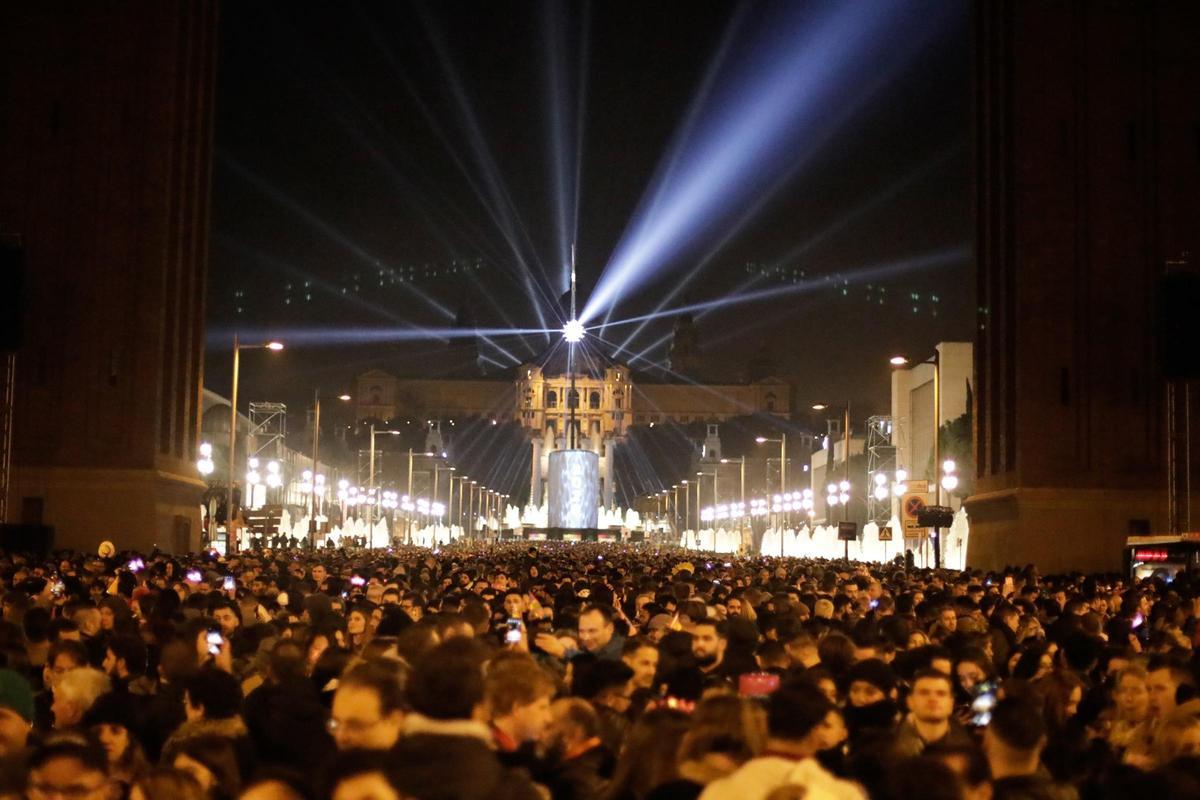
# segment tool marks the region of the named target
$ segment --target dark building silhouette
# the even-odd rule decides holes
[[[689,313],[684,313],[677,318],[674,326],[672,340],[668,355],[669,368],[680,377],[698,378],[702,368],[702,353],[699,341],[699,334],[693,316]]]
[[[1156,285],[1173,261],[1197,261],[1200,215],[1200,4],[1187,0],[1156,2],[998,0],[975,3],[975,156],[979,314],[975,394],[977,493],[967,503],[972,529],[969,563],[983,567],[1035,562],[1042,570],[1116,568],[1127,533],[1167,530],[1167,435],[1165,386],[1156,333]]]
[[[105,538],[122,547],[194,548],[198,545],[200,499],[205,487],[196,470],[203,344],[217,4],[214,0],[78,3],[61,0],[7,3],[0,18],[0,232],[22,246],[28,275],[24,343],[16,355],[15,412],[9,521],[53,525],[58,545],[90,549]]]

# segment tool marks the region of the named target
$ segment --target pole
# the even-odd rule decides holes
[[[416,503],[412,496],[413,488],[413,451],[411,447],[408,450],[408,463],[407,486],[406,494],[409,498],[409,503]],[[411,545],[413,521],[412,513],[408,511],[406,526],[406,543]]]
[[[744,547],[745,543],[745,516],[747,512],[745,504],[745,466],[746,462],[744,454],[740,460],[740,486],[739,505],[741,512],[739,515],[739,546]]]
[[[850,432],[850,413],[849,402],[847,402],[844,412],[843,427],[844,425],[843,439],[844,455],[843,464],[843,480],[849,483],[849,468],[851,437]],[[843,504],[843,521],[846,521],[848,517],[848,508],[849,502]],[[847,539],[844,543],[844,558],[848,563],[848,548],[849,542]],[[846,495],[849,497],[849,490]]]
[[[468,512],[467,527],[469,538],[473,538],[474,532],[474,513],[475,481],[470,481],[467,507]]]
[[[934,356],[934,421],[933,436],[933,476],[935,484],[935,505],[941,506],[941,496],[940,422],[941,408],[940,366],[940,353],[935,347]],[[940,529],[935,526],[933,537],[933,549],[935,569],[941,569]]]
[[[237,403],[239,368],[239,337],[235,331],[233,342],[233,352],[231,398],[231,411],[229,445],[229,464],[226,542],[227,552],[236,552],[235,520],[236,514],[234,500],[236,465],[236,445]]]
[[[567,399],[569,415],[569,422],[568,449],[577,449],[576,430],[576,409],[578,397],[576,392],[575,357],[576,342],[568,342],[568,368],[570,379],[570,386]],[[571,281],[570,285],[571,297],[571,320],[576,320],[576,281],[575,258],[575,246],[573,242],[571,253]]]
[[[461,476],[459,479],[459,485],[458,512],[457,517],[461,536],[465,538],[466,531],[462,514],[463,510],[463,498],[464,492],[463,487],[466,480],[466,476]]]
[[[368,496],[367,518],[368,528],[368,542],[373,538],[375,475],[375,440],[376,432],[374,424],[371,424],[370,430],[369,467]]]
[[[679,486],[672,487],[672,505],[671,514],[673,530],[677,534],[682,533],[682,528],[680,523],[679,504]]]
[[[414,466],[413,457],[413,450],[410,446],[408,450],[408,464],[407,487],[406,492],[410,498],[410,502],[412,500],[413,484],[413,470]]]
[[[314,548],[317,529],[316,515],[317,517],[316,480],[319,450],[320,414],[320,399],[319,388],[314,391],[313,445],[312,458],[312,479],[310,496],[311,502],[309,533],[309,549]]]

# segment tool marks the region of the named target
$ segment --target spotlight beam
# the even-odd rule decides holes
[[[379,343],[427,340],[433,338],[446,340],[455,339],[532,335],[547,335],[552,332],[541,328],[514,329],[504,328],[423,328],[419,329],[383,328],[290,328],[248,329],[243,327],[238,330],[244,338],[278,338],[287,342],[289,347]],[[205,337],[212,347],[232,336],[232,329],[212,328]]]
[[[881,85],[929,34],[937,20],[926,14],[919,20],[901,18],[901,5],[887,0],[864,0],[850,4],[837,4],[814,12],[809,4],[784,4],[777,18],[761,20],[762,40],[745,49],[751,54],[711,102],[710,126],[699,135],[680,162],[679,177],[663,189],[669,193],[655,215],[639,209],[604,271],[581,317],[586,323],[617,302],[622,294],[640,289],[674,259],[681,257],[732,213],[746,206],[773,177],[793,163],[797,152],[811,155],[814,137],[819,140],[831,110],[845,109],[847,85]]]
[[[534,251],[528,232],[515,207],[473,108],[467,97],[460,77],[452,62],[440,32],[426,9],[420,9],[419,13],[444,75],[472,155],[484,181],[484,186],[493,207],[504,221],[510,245],[522,264],[526,261],[520,254]],[[534,254],[532,259],[541,279],[536,286],[543,293],[550,283],[540,262]],[[532,292],[534,286],[531,278],[526,287]],[[539,311],[539,322],[545,324],[545,320]],[[553,298],[547,297],[552,309],[554,305]]]
[[[628,318],[608,323],[610,328],[619,326],[668,318],[683,314],[709,311],[734,305],[757,302],[794,294],[807,294],[826,288],[836,281],[841,286],[845,282],[862,283],[935,268],[959,262],[970,257],[971,251],[968,245],[961,245],[882,264],[859,268],[845,274],[827,275],[797,283],[731,294],[719,298]],[[628,346],[627,342],[619,347],[625,352]]]
[[[257,189],[281,207],[304,219],[316,230],[354,255],[363,263],[377,271],[383,264],[382,260],[355,243],[333,225],[321,219],[303,207],[225,152],[218,151],[219,161],[234,173]],[[421,290],[410,284],[405,284],[415,295],[441,316],[447,319],[454,319],[454,313]]]
[[[544,282],[537,282],[529,267],[512,218],[505,210],[511,208],[511,200],[506,206],[507,192],[498,186],[498,170],[482,139],[482,134],[434,24],[426,12],[421,12],[422,20],[452,88],[460,119],[486,186],[481,186],[459,155],[459,148],[454,144],[380,35],[376,26],[364,17],[363,21],[371,39],[417,106],[421,113],[472,190],[476,199],[491,219],[512,254],[516,277],[522,284],[540,324],[550,330],[543,307],[538,301],[539,295],[553,314],[556,310],[556,300],[546,290]]]

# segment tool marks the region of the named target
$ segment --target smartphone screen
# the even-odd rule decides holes
[[[516,644],[520,642],[521,638],[521,620],[517,618],[509,618],[507,621],[507,629],[505,635],[505,642],[508,644]]]
[[[209,629],[206,636],[206,640],[208,647],[208,652],[213,655],[218,655],[224,640],[222,635],[218,629]]]
[[[231,591],[235,589],[235,579],[231,576],[226,576],[223,581],[223,587],[225,591]]]
[[[971,725],[977,727],[985,727],[990,723],[993,709],[997,703],[996,686],[994,682],[984,682],[975,687],[973,699],[970,706],[971,714]]]

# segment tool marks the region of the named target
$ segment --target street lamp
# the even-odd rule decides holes
[[[474,514],[475,488],[478,484],[474,479],[467,482],[469,486],[468,494],[467,509],[468,513],[466,534],[468,538],[473,538],[475,525]]]
[[[204,442],[199,445],[199,458],[197,462],[197,468],[200,474],[206,477],[214,471],[215,465],[213,458],[213,449],[211,443]]]
[[[372,503],[368,517],[368,528],[374,523],[373,515],[373,498],[375,494],[375,468],[376,434],[394,435],[401,435],[401,431],[395,430],[377,430],[373,422],[370,426],[369,474],[369,479],[368,492],[372,499]],[[373,532],[368,534],[373,537]]]
[[[455,466],[441,466],[435,464],[433,479],[433,485],[432,498],[434,505],[440,505],[439,501],[438,482],[440,472],[445,471],[451,473],[457,470]],[[448,506],[452,499],[452,487],[453,475],[451,475],[450,487],[451,497],[448,497],[447,504]]]
[[[683,523],[685,531],[690,525],[690,493],[689,483],[687,479],[681,480],[680,485],[684,492],[685,498],[685,511]]]
[[[935,347],[931,358],[926,359],[920,363],[931,363],[933,367],[933,464],[939,464],[940,459],[941,400],[940,351]],[[911,360],[902,355],[895,355],[888,362],[895,368],[909,368]],[[940,540],[935,534],[933,541],[934,559],[935,569],[940,568],[941,563]],[[935,505],[940,506],[942,482],[933,480]],[[957,477],[953,481],[957,486]]]
[[[959,481],[956,472],[956,464],[951,458],[943,462],[942,468],[943,474],[941,480],[941,487],[948,492],[952,492],[957,488]]]
[[[770,438],[762,436],[755,437],[755,442],[759,444],[772,443],[780,443],[780,478],[779,495],[786,493],[786,474],[787,454],[786,449],[787,438],[786,433],[782,433],[779,439]],[[780,557],[783,558],[784,546],[783,530],[785,526],[781,524],[780,531]]]
[[[252,345],[240,344],[239,335],[235,333],[233,339],[233,350],[231,396],[230,400],[231,414],[229,440],[229,474],[226,541],[228,551],[235,552],[237,548],[235,529],[236,510],[234,503],[234,496],[236,465],[237,400],[239,377],[240,351],[244,349],[264,349],[275,352],[281,351],[284,347],[282,343],[275,341]]]
[[[717,505],[717,478],[718,474],[715,468],[713,472],[698,471],[696,475],[698,479],[706,476],[710,476],[714,478],[713,505]],[[702,480],[696,480],[697,490],[697,510],[702,507],[701,495],[702,487]]]
[[[312,468],[314,473],[318,471],[319,459],[320,414],[322,396],[319,389],[314,389],[314,410],[312,448]],[[309,545],[310,549],[315,546],[315,537],[317,530],[317,494],[314,490],[311,497],[309,533]],[[336,399],[342,402],[348,402],[352,397],[348,394],[343,393],[327,399]]]

